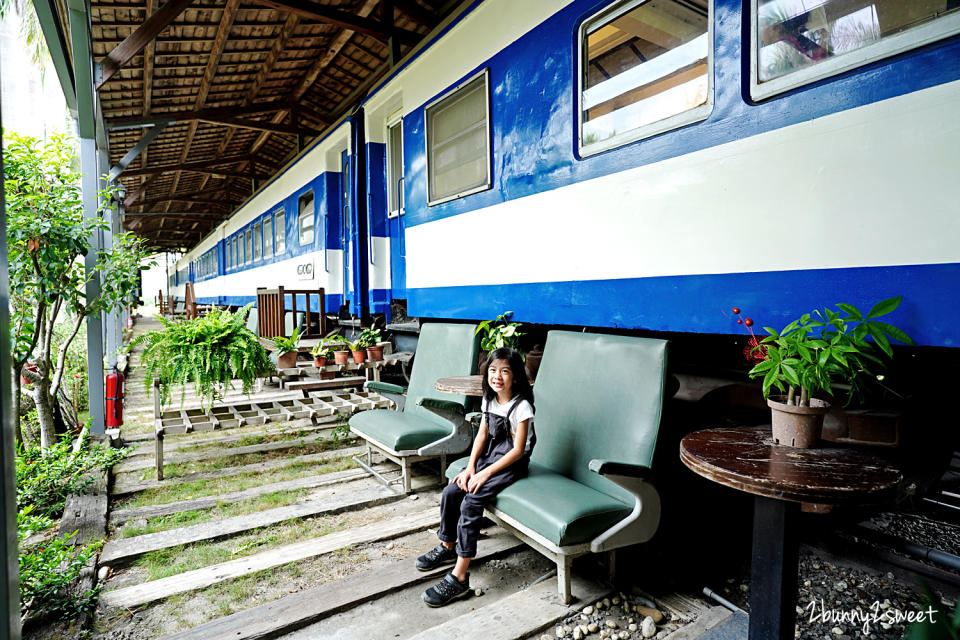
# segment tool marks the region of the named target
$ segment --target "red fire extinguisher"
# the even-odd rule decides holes
[[[127,320],[126,321],[126,326],[128,329],[132,329],[134,325],[134,321],[132,317],[133,316],[128,316]]]
[[[105,418],[107,427],[120,427],[123,423],[123,415],[122,417],[124,390],[123,392],[124,376],[116,367],[111,373],[106,376],[106,397]]]

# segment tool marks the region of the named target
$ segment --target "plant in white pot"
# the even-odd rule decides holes
[[[903,330],[876,319],[890,313],[898,307],[902,298],[896,297],[880,301],[865,315],[854,305],[838,303],[839,312],[826,308],[802,316],[779,331],[765,326],[768,335],[752,348],[764,354],[764,359],[754,366],[748,374],[754,378],[762,378],[763,393],[771,410],[774,442],[806,449],[815,445],[823,425],[823,418],[830,408],[828,402],[812,397],[818,392],[832,393],[832,382],[850,385],[846,403],[861,395],[864,379],[877,375],[893,353],[890,340],[912,345],[913,341]],[[775,388],[785,395],[771,396],[770,391]]]

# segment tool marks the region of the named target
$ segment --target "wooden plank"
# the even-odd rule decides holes
[[[111,491],[111,496],[121,496],[139,492],[144,490],[170,486],[200,480],[206,480],[224,477],[228,477],[250,473],[259,473],[288,466],[295,463],[312,462],[320,464],[342,457],[365,454],[366,447],[350,447],[331,451],[288,458],[203,472],[192,473],[167,479],[162,481],[152,480],[140,481],[125,483],[116,481]]]
[[[109,519],[112,524],[118,524],[129,520],[141,518],[151,518],[181,512],[213,508],[221,504],[241,502],[258,496],[276,492],[318,487],[349,482],[370,476],[364,469],[350,469],[343,471],[335,472],[273,483],[247,489],[194,499],[134,508],[114,510],[109,515]],[[391,469],[390,465],[382,465],[375,467],[378,471]]]
[[[415,569],[413,557],[393,562],[387,566],[332,582],[218,619],[164,638],[163,640],[192,640],[198,638],[205,640],[265,640],[305,627],[346,609],[351,608],[400,589],[436,579],[449,571],[449,565],[426,573]],[[478,563],[522,548],[523,544],[507,534],[499,534],[484,540],[473,562]]]
[[[331,534],[258,554],[149,582],[140,585],[104,592],[100,600],[105,606],[131,608],[182,593],[206,587],[231,579],[290,563],[311,558],[351,546],[389,539],[417,532],[439,524],[439,511],[433,507],[399,518],[394,518]]]
[[[334,428],[330,426],[335,420],[326,421],[316,425],[311,424],[300,428],[282,427],[260,430],[249,433],[230,435],[221,435],[209,438],[193,440],[183,440],[167,443],[165,447],[165,453],[185,448],[215,444],[225,444],[241,441],[252,436],[295,435],[301,432],[322,435]],[[126,461],[141,456],[154,456],[152,443],[145,443],[130,448],[130,453],[127,454]]]
[[[498,600],[494,604],[478,608],[413,636],[410,640],[444,640],[455,637],[459,640],[511,640],[528,637],[569,616],[587,604],[602,598],[610,592],[611,588],[591,581],[574,579],[575,604],[563,605],[557,596],[556,581],[546,580],[527,589]]]
[[[192,0],[169,0],[162,8],[150,15],[145,22],[111,51],[101,62],[102,77],[96,84],[95,88],[99,90],[120,68],[138,54],[147,44],[151,42],[192,3]]]
[[[106,564],[123,563],[149,552],[190,543],[227,537],[243,532],[292,520],[320,515],[327,515],[374,506],[400,499],[404,496],[391,491],[385,487],[378,485],[344,495],[330,496],[323,500],[300,503],[190,526],[128,538],[110,541],[104,545],[100,562]]]
[[[318,435],[309,436],[285,441],[229,448],[223,448],[189,454],[170,455],[166,457],[165,463],[170,464],[210,460],[218,458],[257,453],[275,451],[308,445],[316,442]],[[154,461],[147,459],[137,459],[116,464],[113,469],[115,474],[132,472],[154,466]]]
[[[300,391],[307,390],[316,390],[345,387],[360,386],[365,382],[365,377],[357,376],[348,376],[350,377],[337,378],[330,380],[317,380],[313,379],[304,381],[285,382],[285,388],[292,390]]]
[[[75,546],[85,544],[93,540],[99,540],[106,537],[106,529],[108,498],[105,493],[98,495],[71,495],[67,497],[62,518],[59,527],[59,533],[63,535],[76,532],[70,543]]]

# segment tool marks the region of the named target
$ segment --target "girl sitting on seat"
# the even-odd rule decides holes
[[[533,393],[525,371],[522,356],[512,349],[502,348],[493,351],[486,361],[482,383],[483,395],[481,406],[483,416],[466,468],[444,488],[441,500],[441,522],[437,534],[442,544],[416,559],[416,567],[424,572],[455,561],[454,569],[436,585],[426,590],[421,598],[430,606],[441,606],[470,593],[468,567],[477,550],[477,543],[484,506],[490,503],[501,490],[527,474],[529,459],[535,443]]]

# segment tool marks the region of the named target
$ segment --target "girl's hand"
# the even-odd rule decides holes
[[[469,480],[465,489],[467,492],[475,494],[489,478],[489,474],[483,471],[473,475]]]
[[[468,491],[468,484],[471,479],[475,473],[472,469],[466,468],[457,475],[454,480],[459,488],[464,491]]]

